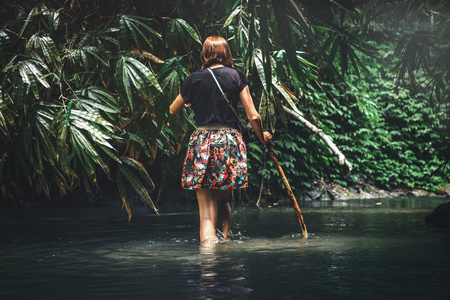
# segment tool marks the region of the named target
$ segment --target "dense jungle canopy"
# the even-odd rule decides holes
[[[233,52],[235,67],[248,76],[253,97],[266,127],[273,133],[276,152],[288,178],[297,192],[308,189],[314,181],[321,180],[348,186],[368,181],[382,188],[422,188],[430,190],[449,182],[450,136],[449,70],[450,66],[450,7],[447,1],[326,0],[306,1],[284,0],[271,1],[265,0],[172,0],[166,1],[114,0],[26,1],[4,1],[0,7],[0,190],[2,203],[30,203],[40,194],[53,199],[81,188],[91,194],[113,192],[101,187],[111,181],[130,215],[129,197],[134,194],[154,208],[154,202],[179,190],[179,179],[186,142],[193,129],[192,112],[187,110],[180,116],[170,116],[167,110],[188,75],[201,67],[200,54],[202,41],[209,35],[221,35],[228,40]],[[281,183],[263,147],[255,141],[249,144],[250,187],[247,194],[278,197],[282,192]],[[354,168],[350,172],[317,136],[297,117],[302,117],[330,137]]]

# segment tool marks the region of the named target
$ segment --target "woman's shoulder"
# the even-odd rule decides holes
[[[241,72],[236,69],[230,67],[224,66],[223,67],[219,67],[215,68],[212,69],[215,75],[216,75],[222,78],[224,76],[231,78],[236,78],[243,79],[246,77]],[[194,71],[190,75],[190,80],[201,80],[207,77],[211,76],[208,70],[206,69],[202,69]]]
[[[197,70],[191,73],[189,76],[190,77],[193,79],[200,78],[204,77],[207,72],[206,68],[205,70],[199,69],[201,70]]]
[[[227,72],[236,74],[241,73],[236,69],[231,67],[225,66],[221,68],[223,69],[223,70]]]
[[[192,84],[203,80],[205,75],[204,71],[207,71],[205,70],[196,70],[190,74],[186,80],[186,82],[190,83]]]
[[[221,67],[210,68],[216,73],[217,72],[221,72],[237,74],[242,74],[241,72],[234,68],[225,66],[221,66]],[[199,69],[201,70],[197,70],[191,73],[191,76],[201,76],[205,74],[209,74],[209,71],[206,69]]]
[[[220,68],[222,73],[229,75],[230,75],[234,78],[245,78],[245,75],[241,72],[238,70],[234,68],[223,66],[225,67]]]
[[[238,84],[238,85],[244,87],[247,83],[248,85],[248,80],[244,74],[240,71],[236,69],[228,67],[226,67],[227,69],[228,74],[230,74],[234,81],[235,80]]]

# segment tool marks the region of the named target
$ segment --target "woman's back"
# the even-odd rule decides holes
[[[219,89],[212,76],[208,70],[204,69],[192,73],[186,81],[183,87],[181,94],[185,103],[190,104],[195,114],[196,125],[202,125],[215,122],[224,123],[237,123],[238,119],[222,97]],[[216,77],[223,90],[227,94],[236,112],[239,99],[239,94],[248,83],[244,75],[235,69],[224,66],[211,69]]]

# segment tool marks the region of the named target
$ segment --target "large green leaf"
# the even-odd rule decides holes
[[[134,109],[133,100],[130,81],[127,76],[126,72],[127,72],[125,64],[125,59],[124,61],[123,57],[117,60],[115,71],[115,81],[117,82],[118,90],[120,95],[123,100],[121,101],[127,101],[132,112]]]
[[[63,122],[61,122],[60,128],[59,128],[57,136],[56,150],[57,154],[57,158],[60,166],[65,175],[68,176],[70,175],[70,158],[68,152],[68,126]]]
[[[264,84],[266,92],[270,94],[271,93],[272,69],[270,55],[270,50],[271,46],[269,40],[269,28],[268,30],[269,24],[267,14],[267,0],[261,0],[261,4],[259,8],[259,13],[261,20],[260,27],[261,25],[261,48],[262,50],[261,61],[263,65],[264,73],[265,84]]]
[[[193,40],[197,43],[201,45],[201,41],[196,31],[184,20],[179,18],[176,18],[169,21],[167,25],[166,32],[166,42],[169,47],[173,50],[175,54],[182,48],[186,48],[187,46],[185,42],[187,39],[188,41],[190,36]],[[181,40],[181,43],[178,42]]]
[[[108,175],[109,171],[109,168],[102,159],[97,150],[93,146],[89,140],[80,130],[73,126],[71,126],[71,134],[74,139],[74,143],[76,143],[77,149],[77,154],[79,158],[83,161],[85,165],[90,171],[91,176],[95,174],[94,169],[90,161],[92,161],[99,165]],[[81,124],[77,122],[77,125],[82,126],[81,128],[85,128],[85,124],[81,123]]]
[[[176,70],[172,69],[169,73],[168,71],[167,73],[161,80],[160,79],[162,88],[166,91],[166,96],[167,94],[168,99],[175,99],[175,98],[178,94],[180,90],[181,81],[178,73]]]
[[[84,168],[82,168],[82,172],[81,176],[83,176],[85,172],[90,178],[95,178],[95,170],[92,161],[86,154],[83,149],[83,145],[82,145],[77,137],[77,135],[80,133],[76,130],[71,130],[70,134],[72,150],[78,158]]]
[[[32,60],[22,61],[24,62],[19,63],[18,68],[23,82],[29,85],[36,99],[40,98],[38,82],[46,88],[50,88],[50,86],[46,80],[45,77],[38,66],[43,66],[40,63]]]
[[[9,132],[6,120],[4,116],[3,115],[2,111],[0,109],[0,130],[4,135],[4,136],[9,138]]]
[[[80,110],[72,109],[71,112],[72,115],[75,115],[85,120],[99,124],[103,126],[109,131],[113,131],[114,126],[110,123],[101,117],[99,113],[93,112],[88,112]]]
[[[153,208],[154,211],[158,213],[158,211],[155,206],[149,194],[142,183],[138,178],[131,170],[126,167],[120,165],[119,169],[126,179],[138,194],[139,194],[143,201]]]
[[[31,37],[26,46],[26,54],[30,56],[32,51],[36,51],[43,56],[44,60],[48,66],[52,66],[55,68],[59,68],[61,63],[61,59],[57,48],[53,40],[48,36],[39,36],[39,34],[36,34]]]
[[[80,106],[89,111],[98,111],[112,113],[118,113],[118,107],[109,105],[109,104],[105,105],[104,102],[99,102],[92,99],[94,98],[86,98],[82,97],[75,100],[75,98],[73,101],[80,104]]]
[[[126,188],[123,181],[120,169],[118,169],[116,173],[116,180],[119,194],[125,208],[127,212],[128,216],[128,221],[130,221],[132,215],[131,211],[127,198]]]
[[[224,28],[230,25],[233,21],[236,16],[240,13],[241,13],[242,7],[240,6],[238,6],[228,17],[226,21],[224,23],[222,28]]]
[[[132,40],[136,45],[141,53],[143,49],[142,45],[142,41],[146,43],[151,49],[154,48],[149,38],[147,32],[155,36],[160,40],[162,36],[149,26],[142,21],[150,21],[151,19],[136,16],[128,15],[122,15],[119,21],[120,35],[120,44],[122,48],[127,50],[131,49],[131,42],[130,37],[132,37]],[[146,32],[142,31],[141,28],[145,29]]]
[[[176,22],[181,25],[195,41],[201,45],[202,43],[197,33],[192,26],[191,26],[184,20],[180,18],[176,19]]]
[[[156,77],[152,71],[133,57],[122,56],[118,61],[116,65],[115,77],[122,97],[126,98],[130,108],[134,110],[134,104],[133,89],[145,96],[148,101],[153,101],[151,92],[149,89],[152,84],[159,92],[164,92],[158,82]]]
[[[266,78],[265,79],[266,73],[265,75],[264,65],[261,52],[258,51],[256,55],[254,55],[254,60],[257,71],[262,85],[266,93],[268,93],[268,90]]]
[[[118,112],[119,108],[116,98],[109,91],[97,86],[91,86],[87,88],[78,92],[82,94],[86,93],[89,97],[90,98],[96,100],[100,102],[107,103],[112,106],[114,105],[117,109]]]
[[[82,119],[74,115],[71,115],[71,125],[76,127],[79,129],[83,129],[87,131],[95,142],[110,148],[113,149],[115,148],[107,141],[111,138],[109,136],[96,127]]]
[[[34,17],[40,13],[40,8],[41,4],[38,4],[38,5],[32,8],[28,14],[28,15],[23,25],[18,34],[19,37],[22,36],[22,35],[30,22],[33,18]]]
[[[275,78],[273,78],[272,83],[272,84],[280,93],[289,105],[294,111],[300,115],[303,115],[299,110],[293,100],[290,93],[287,92],[284,86],[282,86],[280,82],[277,82]]]
[[[47,155],[47,158],[53,165],[56,158],[56,152],[54,144],[50,137],[48,132],[46,128],[38,123],[36,123],[36,127],[42,142],[41,143],[42,147],[45,151]],[[38,120],[39,122],[39,118],[35,118]]]
[[[127,61],[128,65],[133,67],[134,69],[133,70],[137,72],[143,80],[142,80],[148,87],[148,82],[149,82],[158,89],[161,93],[163,92],[161,87],[158,82],[154,73],[147,67],[135,59],[130,57],[126,57],[125,60]]]
[[[142,163],[132,158],[128,157],[120,157],[120,161],[121,160],[123,164],[126,164],[132,167],[136,170],[137,170],[141,177],[145,179],[145,180],[150,186],[153,190],[155,187],[155,186],[153,182],[145,168]]]
[[[150,157],[151,155],[150,150],[148,145],[143,139],[141,136],[133,133],[128,133],[127,135],[130,140],[133,141],[137,142],[142,148],[147,156]]]

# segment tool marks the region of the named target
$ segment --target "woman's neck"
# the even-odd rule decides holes
[[[225,66],[221,64],[214,64],[215,65],[211,65],[209,68],[213,69],[214,68],[221,67]]]

